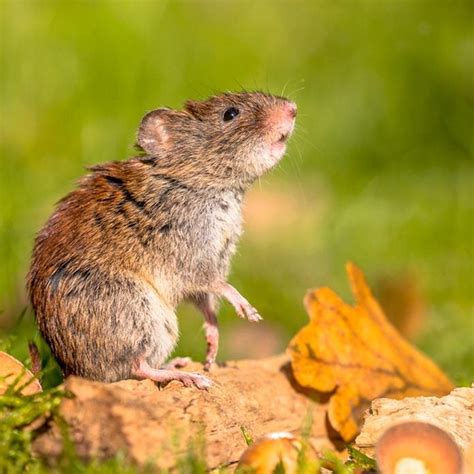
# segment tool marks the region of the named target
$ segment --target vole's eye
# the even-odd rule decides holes
[[[223,118],[224,121],[228,121],[232,120],[239,114],[239,110],[238,109],[234,107],[229,107],[231,108],[226,109],[224,113]]]

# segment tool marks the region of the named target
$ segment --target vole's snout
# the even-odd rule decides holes
[[[278,105],[279,110],[280,108],[280,116],[279,118],[284,122],[291,122],[292,126],[293,125],[297,114],[297,107],[295,103],[291,101],[287,100],[283,100],[285,101],[281,101]]]
[[[297,114],[297,107],[295,103],[291,101],[285,102],[288,109],[288,113],[291,118],[295,119]]]
[[[281,158],[286,148],[286,142],[293,130],[297,113],[297,107],[294,102],[286,100],[279,100],[268,113],[267,124],[269,131],[269,138],[271,149],[271,154],[276,158]]]
[[[294,125],[297,112],[297,108],[295,103],[290,101],[283,100],[278,102],[269,114],[269,119],[268,121],[270,126],[273,130],[275,137],[274,142],[281,141],[285,141],[289,136],[293,130]]]

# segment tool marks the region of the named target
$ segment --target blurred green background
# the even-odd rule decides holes
[[[246,231],[236,256],[231,281],[260,311],[266,322],[257,327],[239,320],[226,304],[221,313],[222,335],[221,358],[265,355],[283,349],[292,335],[308,320],[301,302],[308,288],[328,285],[350,300],[343,264],[350,259],[362,266],[376,295],[393,308],[394,318],[409,320],[406,333],[459,383],[469,383],[474,375],[473,276],[473,2],[411,1],[309,1],[263,2],[67,1],[2,1],[0,5],[1,44],[0,87],[1,125],[0,238],[0,332],[11,337],[13,354],[24,358],[27,338],[36,336],[31,310],[19,321],[19,315],[27,305],[24,281],[34,236],[52,211],[55,202],[71,189],[86,165],[133,156],[134,132],[144,112],[161,105],[180,107],[187,98],[203,98],[221,90],[260,89],[291,97],[299,106],[297,127],[284,160],[276,170],[256,184],[248,200]],[[182,336],[177,353],[202,358],[205,346],[199,313],[185,306],[179,310]]]

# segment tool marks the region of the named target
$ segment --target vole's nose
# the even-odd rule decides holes
[[[292,101],[285,99],[279,103],[277,108],[276,115],[281,122],[291,124],[293,123],[296,117],[297,113],[297,108],[296,104]]]
[[[273,108],[269,110],[266,124],[272,132],[271,139],[275,142],[285,143],[287,139],[291,134],[293,130],[295,122],[295,118],[297,113],[297,107],[295,103],[289,100],[283,99],[277,102]]]
[[[297,112],[297,107],[295,103],[291,101],[288,101],[287,104],[287,108],[289,116],[293,119],[296,118]]]

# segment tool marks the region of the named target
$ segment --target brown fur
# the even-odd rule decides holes
[[[114,381],[132,376],[132,363],[144,356],[149,364],[156,367],[163,363],[173,349],[179,336],[175,308],[184,299],[198,300],[211,292],[215,281],[226,280],[231,259],[241,232],[241,204],[244,192],[253,181],[271,167],[261,156],[269,141],[277,141],[280,133],[269,123],[269,112],[285,99],[258,93],[223,94],[201,102],[187,102],[184,110],[158,109],[147,114],[140,125],[137,140],[145,155],[92,167],[90,173],[81,179],[77,189],[64,198],[37,237],[28,279],[28,289],[40,330],[66,374],[75,374],[102,381]],[[223,111],[230,106],[238,107],[240,112],[236,120],[223,121]]]

